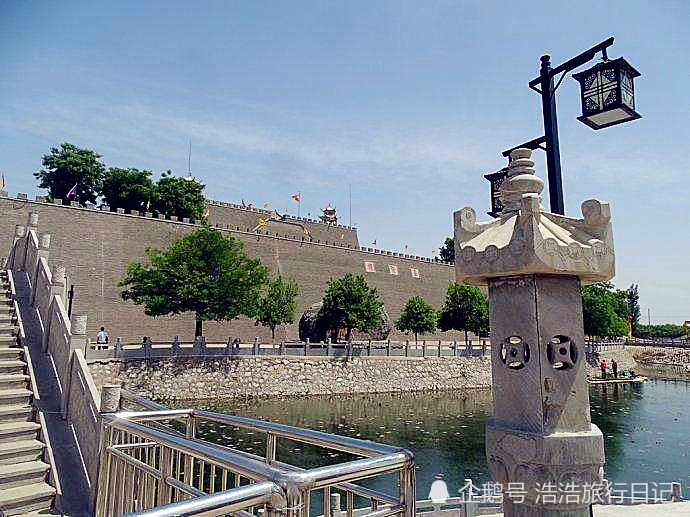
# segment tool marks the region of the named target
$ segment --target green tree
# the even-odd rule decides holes
[[[440,254],[440,259],[446,262],[450,263],[454,263],[454,238],[448,237],[445,241],[443,247],[439,248]]]
[[[395,327],[402,332],[413,331],[415,338],[415,343],[417,342],[418,334],[422,334],[435,331],[436,329],[436,313],[432,306],[424,299],[418,296],[413,296],[407,301],[400,317],[395,323]]]
[[[33,174],[39,181],[39,187],[48,190],[48,199],[68,199],[67,195],[74,187],[75,193],[68,197],[82,204],[89,202],[94,203],[101,186],[106,165],[99,161],[100,155],[91,150],[80,148],[68,142],[64,142],[58,147],[51,148],[50,154],[44,155],[42,161],[43,169]]]
[[[205,210],[205,199],[202,193],[205,186],[193,179],[178,177],[173,176],[172,171],[166,171],[156,183],[154,187],[154,197],[152,201],[154,211],[160,214],[169,214],[175,216],[199,220],[203,219],[203,215]]]
[[[373,330],[380,324],[382,303],[375,288],[369,287],[362,275],[355,275],[348,273],[342,278],[329,280],[323,299],[322,306],[318,313],[318,317],[332,333],[332,337],[337,340],[339,328],[347,329],[346,340],[350,341],[352,329],[356,329],[363,332],[368,332]]]
[[[639,336],[648,339],[674,339],[685,335],[686,333],[685,327],[673,324],[658,324],[656,325],[639,325]]]
[[[151,179],[151,172],[134,168],[109,168],[105,175],[100,192],[105,203],[111,207],[116,208],[122,208],[133,211],[149,211],[154,191],[154,185]]]
[[[613,337],[627,334],[627,298],[624,291],[614,291],[614,286],[610,283],[595,283],[582,288],[583,321],[585,335],[601,337]]]
[[[295,299],[299,291],[297,283],[291,279],[284,279],[280,274],[273,280],[269,280],[268,289],[266,295],[262,298],[260,303],[257,322],[270,328],[272,332],[272,339],[275,343],[275,328],[284,323],[293,323],[295,318],[295,309],[296,303]]]
[[[124,288],[121,294],[122,298],[144,306],[146,315],[156,316],[194,311],[196,318],[195,336],[202,335],[202,322],[210,320],[231,320],[240,315],[255,318],[258,314],[262,287],[268,283],[267,271],[260,261],[247,257],[242,248],[242,243],[230,237],[225,237],[217,230],[204,227],[176,241],[163,251],[152,249],[146,250],[150,264],[146,265],[137,262],[129,263],[126,274],[118,285]]]
[[[448,287],[443,307],[439,310],[438,321],[438,326],[442,331],[453,330],[464,331],[466,344],[468,340],[468,332],[472,332],[478,335],[484,335],[489,329],[488,312],[488,301],[486,295],[477,287],[465,284],[450,283]]]
[[[626,290],[629,319],[632,335],[637,336],[639,332],[639,328],[641,315],[641,311],[639,303],[639,290],[637,284],[633,284]]]

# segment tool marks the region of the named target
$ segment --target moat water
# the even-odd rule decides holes
[[[238,400],[208,407],[220,411],[406,447],[414,452],[415,457],[418,499],[425,498],[436,473],[444,472],[451,495],[464,485],[464,479],[469,478],[478,486],[491,480],[484,448],[484,423],[493,412],[489,390],[479,390],[463,394],[450,392],[405,394],[390,394],[284,399]],[[592,420],[602,431],[605,437],[606,477],[614,483],[667,483],[681,479],[690,482],[690,414],[688,402],[690,395],[690,381],[651,380],[645,384],[612,389],[591,388],[590,395]],[[346,455],[283,440],[279,440],[278,460],[299,459],[299,465],[307,467],[325,465],[350,459]],[[218,426],[202,426],[200,435],[210,440],[233,445],[241,449],[259,454],[265,454],[264,435]]]

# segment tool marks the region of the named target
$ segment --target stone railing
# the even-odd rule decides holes
[[[390,341],[373,341],[344,343],[318,342],[320,343],[300,342],[261,343],[258,339],[253,343],[242,343],[230,340],[226,343],[206,343],[205,338],[199,338],[194,342],[181,342],[176,338],[171,342],[153,342],[149,337],[142,343],[123,343],[118,337],[116,342],[105,346],[92,343],[86,350],[86,360],[90,363],[97,361],[116,359],[125,361],[130,360],[197,357],[274,356],[339,357],[477,357],[490,354],[490,345],[488,339],[471,340],[467,342],[449,341]]]
[[[55,368],[61,399],[62,416],[73,426],[77,443],[86,469],[86,478],[91,490],[90,499],[92,506],[95,501],[98,471],[98,448],[100,437],[100,414],[101,398],[84,357],[88,340],[86,334],[87,315],[83,314],[69,318],[63,300],[65,293],[65,268],[58,264],[52,272],[48,265],[50,238],[48,234],[37,236],[38,216],[34,213],[30,213],[28,229],[17,225],[13,246],[6,265],[16,273],[22,272],[26,273],[31,293],[30,299],[38,317],[43,351],[50,355]]]

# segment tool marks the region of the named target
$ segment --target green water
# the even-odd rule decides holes
[[[417,498],[425,498],[435,473],[443,471],[451,494],[464,485],[464,478],[471,478],[478,486],[490,480],[484,447],[484,422],[493,413],[489,390],[481,390],[464,394],[449,392],[404,394],[388,394],[290,399],[237,400],[207,407],[220,411],[293,425],[405,447],[415,453]],[[653,380],[645,384],[613,390],[592,389],[590,393],[593,422],[597,424],[605,436],[606,477],[613,482],[630,483],[666,483],[680,479],[690,480],[690,413],[688,409],[690,382]],[[350,456],[280,440],[277,459],[305,467],[317,466],[348,460]],[[259,454],[266,452],[262,434],[242,432],[226,427],[204,425],[200,431],[200,436]]]

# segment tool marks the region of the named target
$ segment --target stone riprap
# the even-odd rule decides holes
[[[638,363],[648,365],[653,365],[657,364],[661,365],[688,366],[690,369],[690,349],[662,347],[635,347],[632,352],[633,357]]]
[[[96,385],[119,384],[150,398],[161,400],[188,400],[217,399],[252,396],[292,396],[460,389],[491,386],[490,361],[488,357],[465,358],[455,357],[397,358],[380,357],[343,359],[337,358],[244,357],[239,358],[144,361],[123,362],[115,360],[89,364]]]

